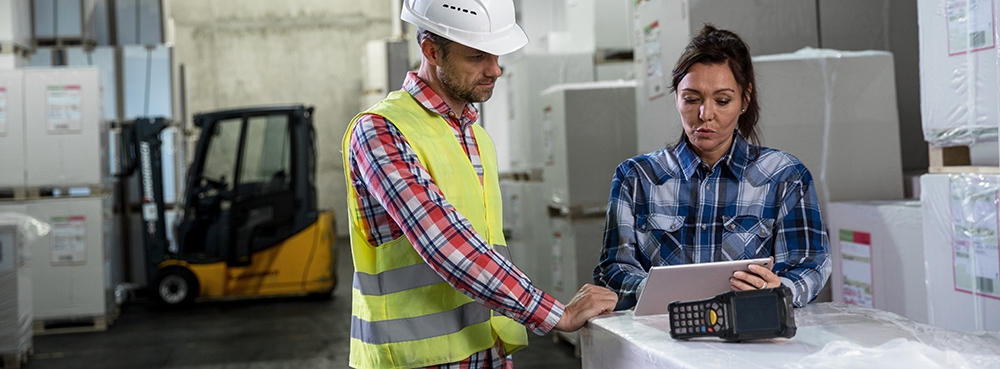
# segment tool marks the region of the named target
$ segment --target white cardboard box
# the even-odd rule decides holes
[[[894,201],[832,202],[827,205],[825,221],[830,233],[833,272],[829,282],[832,286],[833,301],[889,311],[921,323],[928,323],[926,278],[922,231],[923,227],[920,201]]]
[[[18,70],[0,70],[0,159],[0,187],[22,187],[26,186],[25,175],[25,148],[24,144],[25,136],[24,111],[23,72]]]
[[[542,253],[548,254],[548,258],[540,258],[543,262],[541,269],[543,273],[548,272],[551,276],[551,285],[540,285],[541,289],[549,293],[561,302],[568,303],[579,289],[586,283],[593,283],[593,271],[600,259],[605,223],[604,218],[594,218],[579,220],[570,220],[566,218],[555,217],[550,219],[549,223],[552,230],[549,243]]]
[[[545,165],[543,158],[544,144],[542,140],[541,129],[543,118],[543,107],[539,95],[543,90],[557,84],[594,81],[593,54],[518,54],[505,63],[505,72],[501,78],[506,79],[509,105],[508,120],[496,123],[509,126],[511,170],[515,172],[528,172],[543,169]],[[486,110],[491,110],[489,102],[484,104]]]
[[[544,178],[548,198],[547,203],[556,209],[581,210],[601,216],[605,214],[615,168],[622,162],[635,156],[637,138],[635,124],[635,81],[605,81],[555,85],[543,91],[540,98],[542,114],[542,122],[535,130],[541,137],[543,142],[542,159],[545,165]]]
[[[100,74],[98,68],[29,69],[25,71],[25,83],[26,159],[27,174],[26,185],[30,187],[45,187],[110,185],[110,180],[106,148],[107,124],[102,121],[101,110]]]
[[[937,146],[971,145],[979,141],[996,141],[998,116],[997,70],[998,50],[993,4],[996,0],[924,0],[918,2],[918,12],[920,47],[920,78],[922,123],[925,140]]]
[[[5,296],[0,301],[0,357],[14,354],[17,358],[26,353],[32,346],[33,333],[32,326],[32,300],[31,281],[29,271],[25,264],[25,253],[23,237],[16,222],[0,221],[0,296]]]
[[[1000,331],[1000,259],[998,255],[997,222],[998,206],[997,196],[1000,180],[1000,175],[963,174],[959,175],[929,174],[921,177],[921,201],[923,212],[923,232],[926,263],[929,324],[957,331],[987,330]]]
[[[51,233],[30,245],[31,257],[28,263],[31,273],[34,301],[33,313],[35,321],[52,321],[68,319],[94,319],[95,324],[99,324],[114,312],[113,287],[110,279],[111,263],[119,261],[109,259],[112,250],[118,250],[118,225],[111,214],[112,197],[99,197],[34,200],[27,203],[27,214],[51,225]]]
[[[760,127],[764,145],[790,153],[802,161],[812,174],[821,205],[831,201],[878,200],[902,199],[904,195],[898,116],[896,106],[893,59],[891,53],[878,51],[855,52],[815,49],[804,49],[794,53],[754,57],[754,64],[759,88],[758,97],[761,107]]]
[[[0,44],[3,48],[3,53],[9,53],[10,51],[5,49],[14,45],[27,49],[32,47],[32,36],[31,7],[30,0],[5,0],[0,3]]]

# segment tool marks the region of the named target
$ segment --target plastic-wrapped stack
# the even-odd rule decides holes
[[[4,296],[0,301],[0,365],[6,368],[15,367],[25,361],[33,346],[32,311],[32,296],[31,277],[26,262],[29,255],[27,246],[40,236],[48,232],[48,225],[21,213],[3,212],[7,210],[17,210],[5,205],[0,211],[0,296]]]
[[[962,146],[971,148],[971,165],[995,166],[998,160],[996,147],[998,127],[998,101],[997,76],[998,46],[995,38],[994,1],[976,0],[962,1],[950,0],[918,1],[918,12],[920,47],[921,112],[924,137],[929,144],[938,148]],[[979,147],[989,148],[985,152],[977,153]],[[931,168],[932,172],[945,170]]]

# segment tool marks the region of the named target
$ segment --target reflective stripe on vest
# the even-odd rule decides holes
[[[470,302],[455,309],[439,313],[410,318],[373,322],[369,322],[352,316],[351,337],[370,344],[384,344],[417,340],[446,335],[458,332],[466,327],[474,324],[487,322],[490,318],[490,310],[484,308],[476,302]]]
[[[381,296],[389,294],[445,282],[428,264],[422,263],[388,271],[375,275],[359,272],[354,272],[353,288],[358,289],[362,295],[375,296]],[[494,250],[506,259],[510,261],[509,249],[504,245],[494,245]]]

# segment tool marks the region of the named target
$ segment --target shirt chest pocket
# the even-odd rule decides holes
[[[677,251],[681,249],[685,239],[685,217],[675,215],[655,214],[640,215],[637,219],[637,242],[642,249],[645,255],[650,255],[655,265],[659,265],[657,260],[661,254],[669,254]],[[662,251],[661,247],[666,249]]]
[[[722,216],[722,223],[724,230],[723,234],[722,251],[732,260],[765,257],[770,256],[770,247],[764,247],[771,244],[774,223],[774,219],[765,219],[752,215],[741,215],[733,217]]]

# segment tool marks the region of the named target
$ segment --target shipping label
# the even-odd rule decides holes
[[[839,236],[841,251],[841,266],[843,278],[843,297],[845,303],[863,307],[874,308],[874,298],[871,237],[869,233],[840,229]]]

